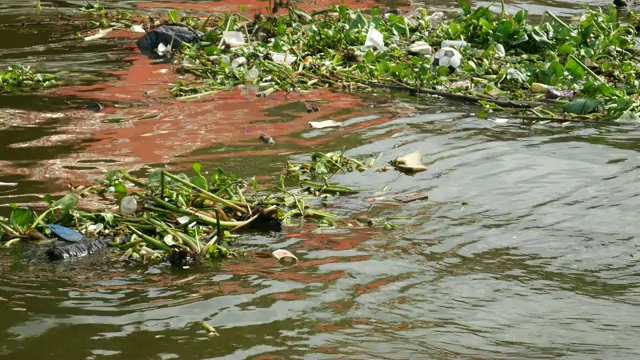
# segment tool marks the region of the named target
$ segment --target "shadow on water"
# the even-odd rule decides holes
[[[278,174],[287,158],[305,160],[311,152],[345,149],[349,155],[367,159],[380,154],[379,167],[399,156],[419,149],[429,170],[411,177],[392,171],[338,174],[338,182],[365,189],[361,193],[328,201],[328,210],[353,217],[395,217],[398,230],[318,228],[308,223],[289,227],[279,234],[246,234],[237,245],[247,251],[247,258],[222,263],[216,268],[178,271],[165,265],[133,267],[104,255],[69,264],[46,264],[37,260],[37,251],[28,247],[0,250],[0,359],[396,359],[638,359],[640,275],[637,210],[640,203],[640,129],[630,126],[496,124],[473,116],[476,108],[435,99],[371,94],[362,97],[324,91],[259,98],[237,91],[185,104],[165,99],[164,87],[175,78],[167,65],[155,65],[123,46],[132,39],[104,39],[92,44],[77,43],[72,26],[56,32],[45,26],[40,30],[7,26],[33,19],[30,6],[0,4],[4,27],[13,29],[10,43],[0,49],[0,63],[45,61],[47,68],[101,73],[102,81],[71,86],[32,96],[0,96],[0,182],[18,182],[18,187],[0,187],[0,204],[35,201],[45,192],[60,193],[68,183],[83,184],[103,176],[105,171],[126,167],[143,176],[151,169],[165,165],[186,170],[194,160],[210,170],[219,166],[245,176]],[[200,10],[264,7],[264,2],[159,1],[152,3],[121,1],[107,4],[152,9],[188,7]],[[509,3],[510,8],[526,7],[538,15],[546,8],[560,14],[577,14],[575,2]],[[301,259],[297,267],[283,268],[264,254],[278,248],[287,248]],[[69,11],[82,1],[43,1],[43,19]],[[427,191],[431,199],[399,205],[388,199],[411,191]],[[330,119],[343,122],[342,129],[313,130],[307,122]],[[318,113],[306,113],[301,100],[325,99]],[[200,326],[203,321],[217,328],[220,337],[208,337]],[[105,110],[94,114],[85,107],[91,100],[106,104]],[[265,145],[257,139],[263,131],[275,137],[276,145]]]

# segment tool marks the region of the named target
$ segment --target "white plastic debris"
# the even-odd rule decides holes
[[[469,45],[466,41],[462,40],[443,40],[441,43],[441,48],[449,47],[454,48],[461,48]]]
[[[105,226],[101,223],[96,223],[98,224],[93,224],[88,226],[87,231],[88,233],[93,234],[98,234],[104,227]]]
[[[182,216],[176,219],[181,225],[184,224],[188,222],[190,218],[189,216],[185,215],[186,216]]]
[[[279,262],[283,265],[289,266],[290,265],[295,265],[299,262],[298,261],[297,257],[290,252],[286,250],[282,249],[279,249],[274,251],[273,250],[272,254],[276,259]]]
[[[134,33],[146,33],[145,29],[140,25],[134,25],[130,27],[130,31]]]
[[[236,68],[242,66],[247,63],[247,59],[244,57],[238,57],[231,62],[231,66],[232,68]]]
[[[226,43],[231,47],[233,48],[247,45],[246,41],[245,36],[242,32],[236,31],[227,31],[223,32],[223,38],[225,42]]]
[[[418,150],[414,152],[400,157],[395,160],[394,166],[398,169],[402,171],[409,172],[418,172],[427,170],[426,166],[421,163],[421,159],[422,155]]]
[[[408,50],[410,53],[414,53],[428,55],[432,54],[433,50],[431,46],[427,43],[423,41],[418,41],[409,46]]]
[[[171,49],[171,46],[166,46],[162,43],[161,42],[158,46],[157,50],[156,50],[159,55],[163,56],[166,54],[170,53]]]
[[[114,29],[112,28],[108,28],[106,29],[100,29],[98,33],[84,38],[85,41],[90,41],[99,39],[103,37],[109,33]]]
[[[255,81],[259,76],[259,72],[257,69],[253,68],[251,69],[245,73],[245,80],[251,82]]]
[[[135,198],[131,196],[127,196],[122,199],[120,206],[120,210],[123,214],[130,215],[134,214],[137,210],[138,204],[137,206],[137,202]]]
[[[496,51],[499,56],[502,57],[506,56],[506,52],[503,45],[501,44],[497,44],[496,47]]]
[[[365,43],[365,46],[374,46],[378,48],[383,48],[384,46],[384,39],[383,34],[378,31],[372,26],[369,29]]]
[[[271,53],[272,60],[276,63],[279,64],[290,64],[294,63],[297,58],[295,55],[280,53]]]
[[[324,120],[326,121],[314,122],[309,122],[310,126],[315,129],[332,128],[336,127],[340,127],[343,125],[342,124],[333,120]]]

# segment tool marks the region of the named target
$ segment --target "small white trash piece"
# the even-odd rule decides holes
[[[260,75],[258,70],[255,68],[253,68],[251,69],[245,73],[245,80],[251,82],[255,81],[259,76]]]
[[[244,57],[238,57],[231,62],[231,66],[232,68],[236,68],[242,66],[247,63],[247,59]]]
[[[372,26],[370,26],[366,41],[365,42],[365,46],[374,46],[380,49],[384,47],[384,39],[383,34],[378,31]]]
[[[134,25],[130,27],[130,31],[134,33],[144,33],[146,32],[144,28],[140,25]]]
[[[278,250],[273,251],[272,256],[273,254],[274,258],[283,265],[288,266],[297,265],[298,261],[297,257],[290,252],[286,250],[282,249],[278,249]]]
[[[297,58],[295,55],[280,53],[271,53],[272,60],[276,63],[279,64],[285,64],[285,63],[289,65],[293,63],[294,63]]]
[[[138,206],[137,202],[135,198],[131,196],[127,196],[122,199],[120,206],[120,209],[123,214],[129,215],[133,215],[137,210]]]
[[[456,48],[461,48],[469,45],[466,41],[462,40],[443,40],[441,43],[441,48],[449,47]]]
[[[223,32],[223,38],[225,42],[226,43],[231,47],[233,48],[242,46],[247,45],[244,34],[240,32],[236,31],[227,31]]]

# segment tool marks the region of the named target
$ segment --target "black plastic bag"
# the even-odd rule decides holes
[[[186,26],[174,25],[161,25],[148,32],[136,42],[137,46],[141,53],[151,57],[158,57],[156,50],[161,43],[168,47],[171,44],[171,49],[179,49],[182,42],[191,43],[197,43],[205,34],[196,30],[195,31]]]

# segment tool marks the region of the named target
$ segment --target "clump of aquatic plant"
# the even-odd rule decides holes
[[[276,185],[259,186],[254,178],[245,180],[219,168],[210,173],[203,172],[200,164],[196,163],[190,176],[184,173],[174,174],[164,170],[155,172],[146,179],[137,178],[123,170],[109,173],[94,186],[77,188],[57,201],[47,194],[43,199],[48,205],[44,211],[37,212],[29,208],[14,205],[9,219],[0,219],[0,239],[6,247],[22,241],[53,243],[48,253],[56,258],[74,257],[58,245],[63,241],[76,244],[96,244],[89,239],[98,239],[118,250],[117,255],[124,259],[155,261],[168,258],[174,265],[181,266],[203,260],[212,260],[238,256],[240,251],[231,249],[240,229],[251,229],[261,231],[279,231],[291,221],[318,221],[326,224],[340,217],[314,208],[328,196],[336,196],[342,192],[354,192],[351,188],[334,184],[325,176],[322,185],[316,186],[305,180],[295,180],[287,186],[284,174]],[[362,164],[339,153],[329,154],[315,153],[311,164],[298,164],[298,169],[311,169],[318,174],[341,171],[353,171],[352,167],[363,168]],[[81,209],[78,205],[83,197],[99,197],[104,205],[104,209],[94,210]],[[78,245],[73,251],[86,253],[91,251]]]
[[[56,75],[38,72],[28,66],[27,66],[17,64],[9,66],[6,70],[0,70],[0,93],[9,93],[29,91],[51,86],[56,84]]]
[[[116,9],[113,11],[107,9],[102,6],[98,0],[96,0],[93,4],[87,1],[87,3],[79,9],[80,12],[89,17],[88,24],[90,28],[104,28],[124,26],[128,27],[132,25],[134,20],[142,17],[130,11],[125,11],[120,9]]]
[[[336,89],[363,90],[379,87],[441,96],[484,104],[486,112],[503,111],[509,108],[541,118],[614,119],[636,119],[639,59],[635,43],[635,26],[619,19],[615,7],[609,6],[607,11],[586,9],[582,18],[569,22],[564,22],[548,11],[538,23],[530,23],[526,9],[511,15],[503,11],[495,14],[487,7],[479,6],[474,9],[467,2],[460,2],[460,12],[449,19],[421,8],[406,14],[383,13],[377,8],[368,13],[342,5],[332,5],[328,9],[307,13],[290,4],[280,5],[279,11],[249,19],[239,14],[228,14],[201,27],[206,33],[201,43],[183,45],[177,57],[180,61],[179,72],[196,75],[195,81],[179,80],[170,91],[178,98],[250,85],[259,89],[258,95],[268,95],[276,91],[298,91],[328,87]],[[431,57],[413,50],[417,44],[427,44],[435,51],[443,40],[462,40],[468,44],[459,48],[463,58],[463,65],[452,73],[445,67],[431,68]],[[381,33],[384,46],[365,45],[371,29]],[[538,93],[531,91],[533,83],[543,83],[549,91]],[[235,32],[233,42],[227,41],[230,32]]]

